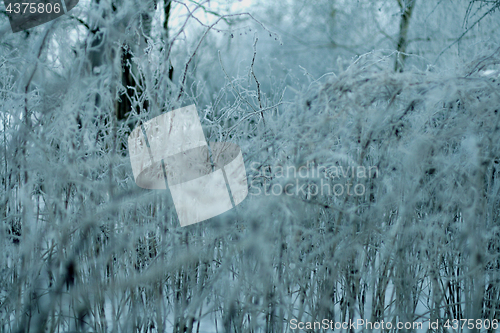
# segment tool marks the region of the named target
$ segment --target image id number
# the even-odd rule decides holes
[[[61,7],[59,3],[52,4],[50,3],[14,3],[12,6],[12,3],[9,3],[6,9],[7,13],[23,14],[28,12],[32,14],[37,13],[41,14],[44,13],[60,13]]]

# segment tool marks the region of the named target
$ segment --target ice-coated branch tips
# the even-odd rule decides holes
[[[168,184],[181,226],[185,226],[205,220],[223,213],[233,208],[245,199],[248,193],[246,174],[243,158],[240,148],[236,144],[225,142],[211,143],[212,163],[210,159],[209,147],[204,136],[195,105],[191,105],[161,115],[152,119],[133,130],[128,139],[128,147],[134,178],[137,185],[146,189],[166,189]]]
[[[78,4],[79,0],[22,0],[20,1],[4,0],[7,15],[9,19],[12,30],[15,33],[24,30],[29,29],[48,22],[61,16],[68,12]]]

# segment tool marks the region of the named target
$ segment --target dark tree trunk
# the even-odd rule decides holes
[[[171,10],[171,0],[164,0],[165,2],[164,15],[165,13],[165,20],[163,25],[165,36],[165,42],[168,42],[169,34],[169,30],[168,26]],[[169,60],[169,68],[168,77],[172,82],[174,69],[173,68],[170,59]]]
[[[406,49],[408,42],[407,37],[408,33],[408,29],[410,22],[411,17],[416,1],[417,0],[409,0],[407,4],[405,0],[398,0],[399,5],[402,13],[401,18],[399,30],[399,34],[397,48],[398,53],[396,57],[395,66],[395,72],[403,72],[406,56]]]

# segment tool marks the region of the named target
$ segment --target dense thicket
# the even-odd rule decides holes
[[[493,36],[485,49],[469,59],[453,51],[462,49],[452,41],[442,44],[456,68],[443,71],[437,65],[419,66],[422,59],[410,53],[403,71],[397,48],[369,52],[337,63],[335,69],[317,79],[303,68],[307,82],[287,70],[286,58],[266,75],[265,62],[259,56],[263,35],[274,43],[261,51],[269,56],[279,47],[279,36],[249,14],[229,15],[212,12],[208,4],[172,2],[173,8],[183,8],[179,26],[155,35],[154,25],[164,26],[161,19],[151,19],[154,13],[166,13],[163,2],[153,6],[128,2],[80,4],[73,14],[26,32],[3,34],[0,51],[0,245],[0,332],[291,332],[291,319],[304,322],[326,319],[342,322],[359,318],[376,322],[423,322],[452,319],[500,319],[500,51]],[[160,114],[195,102],[208,141],[231,141],[242,147],[250,189],[248,197],[235,209],[204,222],[181,228],[168,191],[143,190],[134,183],[126,143],[131,128]],[[495,15],[498,2],[471,2],[467,18]],[[230,43],[241,34],[241,40],[251,39],[244,60],[234,60]],[[215,18],[207,24],[196,12]],[[222,43],[227,49],[212,48]],[[153,26],[144,31],[145,22]]]

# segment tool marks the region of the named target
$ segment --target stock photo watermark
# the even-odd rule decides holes
[[[377,166],[368,166],[342,165],[339,163],[336,165],[320,165],[309,161],[304,165],[297,167],[292,165],[288,166],[269,166],[265,167],[254,161],[249,168],[254,176],[250,184],[249,195],[257,196],[261,195],[268,196],[297,196],[301,195],[306,196],[364,196],[366,193],[366,186],[367,180],[379,177],[379,171]]]
[[[14,33],[35,27],[53,20],[67,13],[78,4],[79,0],[23,0],[19,1],[11,0],[4,0],[5,12],[8,16],[11,28]]]
[[[200,222],[223,213],[233,208],[244,200],[248,193],[248,189],[245,168],[241,150],[237,145],[229,142],[206,142],[195,104],[162,114],[147,121],[133,130],[128,139],[128,148],[134,180],[139,187],[152,190],[169,190],[171,194],[181,227]]]

